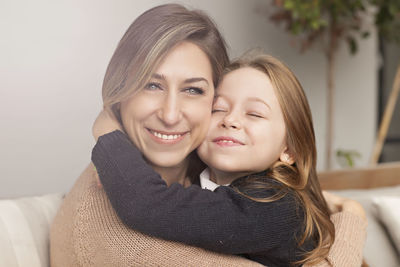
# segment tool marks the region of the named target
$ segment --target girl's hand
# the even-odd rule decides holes
[[[326,191],[323,191],[323,193],[324,197],[327,202],[328,206],[332,213],[343,211],[351,212],[364,220],[366,220],[366,215],[364,210],[361,204],[358,202],[354,200],[347,198],[341,197],[337,195],[330,193]]]
[[[114,131],[117,130],[121,130],[122,132],[122,128],[120,124],[115,117],[113,113],[110,109],[106,108],[100,112],[93,125],[92,129],[92,133],[96,141],[101,136]]]

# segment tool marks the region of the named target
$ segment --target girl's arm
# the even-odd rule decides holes
[[[97,143],[92,152],[92,159],[97,169],[100,179],[112,205],[123,222],[132,228],[150,235],[201,247],[220,252],[231,254],[243,254],[269,250],[280,246],[282,242],[296,239],[295,233],[300,231],[302,217],[296,211],[294,200],[288,195],[280,200],[269,203],[256,202],[242,196],[229,187],[221,186],[214,191],[204,190],[195,184],[185,189],[181,184],[172,184],[169,188],[162,178],[145,162],[140,153],[121,131],[115,131],[99,138]],[[270,190],[269,195],[276,193]]]

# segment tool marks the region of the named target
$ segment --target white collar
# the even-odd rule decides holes
[[[207,168],[201,172],[199,176],[200,178],[200,185],[202,189],[207,189],[211,191],[213,191],[221,185],[219,185],[210,180],[210,172],[209,168]],[[227,186],[230,184],[227,184],[223,186]]]

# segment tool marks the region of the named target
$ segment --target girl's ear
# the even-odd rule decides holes
[[[280,161],[281,161],[287,164],[291,165],[295,162],[295,158],[292,154],[286,147],[282,153],[281,153],[280,157]]]

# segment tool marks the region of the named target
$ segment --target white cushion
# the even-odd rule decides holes
[[[24,266],[37,267],[41,266],[45,267],[49,266],[49,227],[55,215],[62,200],[62,193],[33,197],[29,197],[14,199],[8,199],[0,200],[0,267],[20,267]]]
[[[397,248],[397,249],[400,254],[400,196],[396,197],[392,196],[393,197],[377,197],[373,198],[373,205],[376,218],[382,222],[385,226],[393,242]]]

